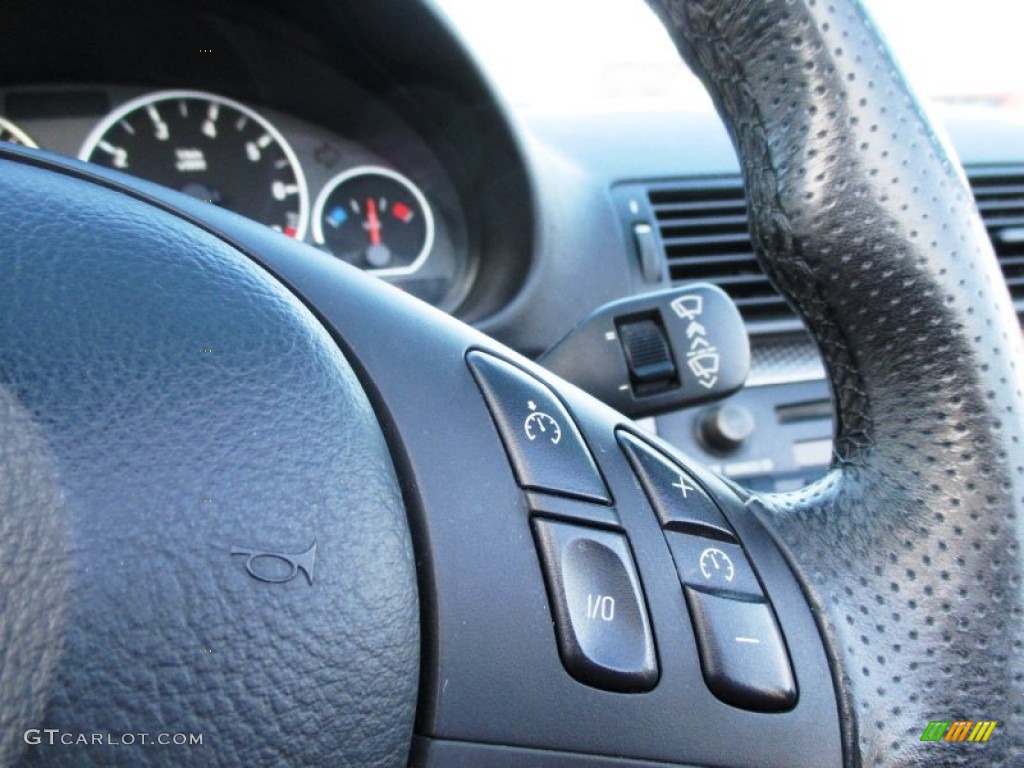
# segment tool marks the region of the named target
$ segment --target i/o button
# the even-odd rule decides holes
[[[651,691],[659,679],[653,637],[640,584],[626,537],[621,534],[535,518],[533,525],[548,588],[560,654],[567,671],[580,682],[603,689],[625,692]]]

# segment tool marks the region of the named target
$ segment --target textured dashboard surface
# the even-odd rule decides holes
[[[764,386],[774,384],[818,380],[825,377],[820,357],[812,341],[799,334],[798,336],[773,339],[766,343],[754,343],[751,350],[751,372],[746,386]]]
[[[799,494],[766,499],[763,509],[805,581],[835,656],[837,685],[844,700],[847,760],[854,765],[1011,764],[1022,748],[1021,511],[1024,507],[1022,351],[1017,319],[962,173],[932,129],[859,3],[771,0],[739,2],[651,1],[668,24],[685,57],[707,83],[740,152],[748,192],[754,241],[767,272],[803,313],[822,351],[838,406],[837,463],[826,479]],[[936,751],[918,738],[930,720],[999,720],[999,739]]]

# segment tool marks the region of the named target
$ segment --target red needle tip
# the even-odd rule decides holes
[[[370,198],[366,200],[367,210],[367,222],[370,240],[371,245],[381,245],[381,226],[378,214],[375,200]]]

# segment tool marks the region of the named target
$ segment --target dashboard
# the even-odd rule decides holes
[[[761,272],[747,234],[745,204],[734,150],[717,117],[706,103],[683,104],[673,112],[513,111],[483,73],[456,31],[417,4],[384,3],[371,12],[359,4],[257,2],[81,4],[69,9],[48,1],[12,7],[0,94],[3,137],[139,175],[248,216],[354,264],[482,330],[526,355],[538,359],[595,308],[611,301],[697,281],[715,282],[732,296],[743,312],[753,344],[749,386],[721,405],[671,412],[645,422],[650,430],[742,484],[762,490],[789,490],[819,476],[831,460],[831,401],[818,353],[799,321]],[[1010,110],[950,109],[944,120],[983,204],[1019,313],[1023,308],[1020,234],[1024,227],[1024,117]],[[738,413],[745,427],[739,438],[722,439],[723,420]],[[637,240],[638,226],[651,232],[648,243]]]
[[[425,12],[392,10],[382,16],[354,7],[339,16],[336,5],[316,2],[297,8],[288,3],[115,2],[66,6],[56,3],[18,4],[10,9],[0,96],[2,137],[134,174],[255,219],[369,271],[441,309],[470,320],[492,312],[522,283],[521,259],[508,259],[509,252],[523,253],[529,229],[529,206],[511,201],[497,218],[487,202],[512,191],[512,201],[529,200],[511,139],[493,124],[494,112],[476,83],[463,72],[437,87],[418,65],[428,51],[415,54],[392,34],[395,13],[410,19]],[[404,50],[401,56],[381,56],[377,36]]]
[[[366,139],[343,128],[333,131],[274,108],[249,106],[219,94],[194,90],[150,90],[130,86],[57,83],[0,90],[6,122],[11,139],[137,175],[241,214],[387,279],[419,298],[446,309],[454,310],[465,296],[472,265],[466,237],[465,213],[443,166],[416,134],[393,118],[390,126]],[[352,107],[364,113],[381,112],[382,107],[368,99]]]
[[[680,448],[745,485],[764,490],[788,490],[821,475],[831,458],[831,403],[817,351],[799,322],[761,272],[747,234],[743,195],[734,150],[710,104],[684,104],[674,112],[512,111],[453,32],[417,4],[385,3],[372,12],[356,3],[170,3],[151,1],[60,7],[47,1],[11,8],[0,98],[5,137],[144,176],[258,220],[348,261],[470,323],[526,355],[538,359],[595,308],[613,300],[697,281],[715,282],[737,300],[752,338],[753,362],[748,387],[720,406],[665,413],[646,425]],[[944,120],[977,188],[989,194],[986,213],[1020,312],[1024,304],[1020,284],[1024,189],[1024,117],[1006,109],[951,109]],[[721,441],[721,419],[738,411],[749,426],[739,440]],[[649,227],[656,269],[645,266],[636,227]],[[677,214],[683,209],[700,212],[692,222]]]

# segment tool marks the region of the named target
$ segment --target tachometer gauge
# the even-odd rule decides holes
[[[432,212],[422,192],[409,180],[400,174],[382,167],[364,166],[343,172],[329,182],[317,198],[313,215],[313,239],[337,257],[378,275],[407,275],[417,271],[429,255],[434,240],[434,225]]]
[[[297,239],[303,239],[308,218],[308,195],[304,175],[294,152],[280,133],[263,117],[239,103],[211,94],[189,91],[169,91],[150,94],[125,103],[106,117],[88,136],[79,154],[80,159],[120,170],[178,190],[256,220]]]
[[[25,132],[9,121],[0,116],[0,141],[6,141],[30,147],[39,147]]]

